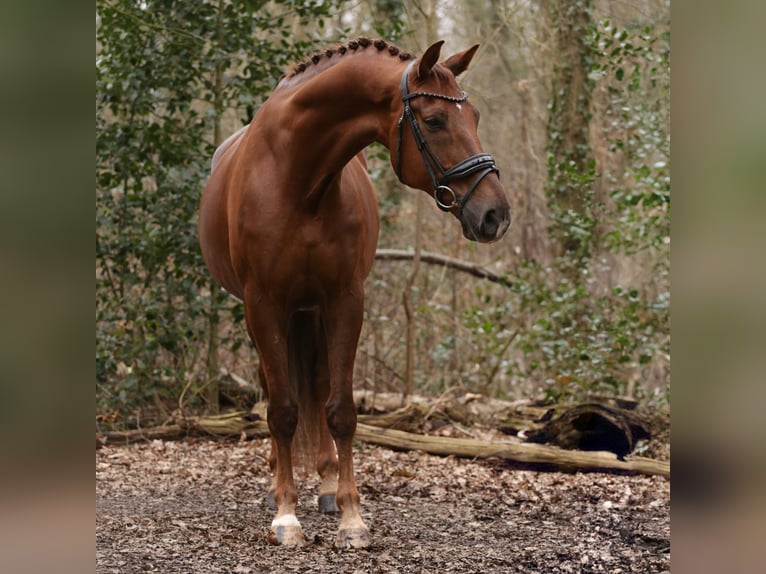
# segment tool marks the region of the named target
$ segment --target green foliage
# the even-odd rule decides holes
[[[447,376],[432,382],[438,385],[429,391],[441,393],[450,385],[458,383],[469,392],[496,394],[497,375],[506,372],[509,366],[507,350],[518,334],[512,331],[515,300],[506,296],[496,296],[493,290],[485,290],[484,286],[477,285],[472,294],[473,303],[461,310],[457,318],[458,328],[445,329],[441,337],[435,340],[429,350],[430,364],[421,366],[423,370],[444,371]],[[421,316],[427,317],[430,323],[441,322],[447,325],[456,322],[453,307],[433,300],[419,309]]]
[[[378,209],[381,226],[384,233],[394,231],[400,214],[403,198],[407,192],[400,182],[391,168],[390,153],[385,147],[377,143],[372,143],[366,150],[368,165],[368,171],[374,183],[378,201]]]
[[[548,397],[557,400],[581,400],[591,394],[624,394],[628,387],[629,379],[656,358],[668,354],[669,293],[665,291],[652,298],[643,295],[638,289],[620,287],[598,294],[588,268],[580,269],[581,278],[573,279],[571,269],[527,264],[514,282],[514,290],[520,296],[520,312],[532,325],[519,336],[519,347],[525,352],[525,361],[517,365],[517,376],[534,378]],[[566,259],[558,259],[556,265],[566,265]]]
[[[670,172],[669,105],[670,51],[668,31],[656,35],[651,28],[619,29],[606,20],[593,30],[591,42],[603,56],[597,61],[591,75],[608,80],[609,105],[606,113],[611,124],[621,126],[621,132],[610,139],[610,151],[619,151],[626,156],[627,170],[624,186],[619,183],[609,194],[617,210],[619,224],[608,232],[605,239],[609,249],[634,253],[660,247],[661,242],[668,242],[670,217]]]
[[[520,333],[518,344],[526,357],[516,365],[519,375],[544,382],[544,393],[556,400],[582,398],[592,393],[624,393],[649,364],[669,357],[669,335],[668,244],[670,195],[668,110],[669,50],[666,35],[654,36],[650,30],[616,30],[607,21],[587,29],[582,49],[590,55],[586,72],[590,82],[583,87],[589,90],[601,81],[609,97],[606,110],[609,125],[619,126],[622,137],[608,139],[611,153],[619,149],[626,159],[625,175],[619,180],[598,172],[588,147],[574,138],[568,147],[555,129],[562,121],[554,117],[549,124],[548,193],[552,237],[562,248],[547,266],[528,261],[514,280],[514,290],[519,294],[519,321],[529,326]],[[615,262],[630,256],[655,266],[652,283],[660,288],[637,285],[620,285],[608,290],[602,282],[611,275]],[[596,201],[594,190],[597,184],[610,189],[609,203]],[[557,107],[551,107],[552,117],[561,112]]]
[[[558,161],[555,155],[551,152],[548,156],[549,210],[551,223],[549,233],[552,239],[560,245],[567,258],[575,265],[584,263],[591,256],[598,219],[594,197],[593,187],[598,177],[593,159],[581,165],[564,154],[564,160]]]
[[[405,8],[404,4],[398,0],[373,0],[372,5],[372,22],[375,32],[379,37],[386,38],[394,43],[398,43],[401,39],[405,30]]]

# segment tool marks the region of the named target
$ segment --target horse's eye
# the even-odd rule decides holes
[[[442,130],[445,126],[444,119],[440,116],[430,116],[425,118],[424,117],[424,122],[428,129],[432,131]]]

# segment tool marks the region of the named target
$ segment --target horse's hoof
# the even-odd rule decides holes
[[[294,515],[287,515],[276,519],[272,522],[271,529],[268,537],[268,541],[273,544],[288,546],[303,546],[306,541],[299,523]]]
[[[341,549],[356,548],[365,548],[369,546],[370,542],[370,538],[368,530],[365,528],[355,528],[341,529],[338,533],[336,540],[336,546]]]
[[[266,503],[267,507],[271,510],[276,510],[277,508],[275,500],[275,492],[274,490],[270,490],[267,495],[266,499]]]
[[[298,547],[305,545],[306,541],[304,536],[300,527],[278,526],[270,531],[268,538],[269,544]]]
[[[318,499],[318,503],[319,511],[326,514],[335,513],[339,512],[336,501],[336,496],[333,492],[329,494],[320,495]]]

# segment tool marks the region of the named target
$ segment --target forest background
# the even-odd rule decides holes
[[[97,4],[96,100],[96,425],[103,429],[161,422],[177,412],[214,412],[226,406],[221,384],[232,376],[254,382],[258,360],[246,336],[240,304],[222,292],[206,270],[197,245],[196,213],[215,145],[250,119],[288,66],[319,49],[360,35],[381,36],[418,54],[433,40],[446,39],[445,55],[481,43],[481,49],[461,83],[483,115],[479,130],[484,149],[496,156],[515,220],[505,239],[490,246],[465,243],[453,218],[444,217],[421,193],[405,189],[394,176],[385,148],[370,147],[370,171],[378,194],[382,226],[379,247],[440,254],[479,265],[506,279],[498,284],[425,262],[379,260],[367,282],[366,316],[356,365],[356,388],[436,395],[449,391],[472,392],[508,399],[543,396],[553,401],[576,401],[595,395],[629,395],[642,401],[666,404],[670,398],[670,9],[667,0],[562,0],[426,0],[404,3],[381,0],[310,2],[99,0]]]

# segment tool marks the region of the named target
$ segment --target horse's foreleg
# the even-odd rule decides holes
[[[274,405],[270,403],[268,411],[269,428],[272,435],[272,448],[276,447],[276,465],[273,483],[273,492],[274,504],[277,512],[272,522],[269,537],[270,542],[286,545],[302,545],[306,542],[301,527],[294,511],[298,500],[298,494],[293,477],[291,442],[297,423],[297,411],[294,405]]]
[[[295,514],[298,495],[293,476],[291,443],[298,423],[298,408],[291,394],[288,377],[286,336],[287,332],[287,322],[282,320],[268,305],[248,306],[247,298],[245,312],[249,332],[256,346],[260,359],[269,401],[267,420],[272,439],[272,453],[270,457],[270,465],[274,471],[273,492],[277,513],[272,522],[269,540],[275,543],[287,545],[303,545],[305,541],[301,527]]]
[[[266,497],[266,503],[268,507],[273,510],[276,510],[275,494],[277,483],[276,485],[277,449],[274,439],[271,438],[270,454],[269,457],[268,462],[272,475],[272,483]],[[268,388],[262,362],[258,369],[258,380],[267,401],[269,397]],[[254,340],[253,336],[250,337]]]
[[[273,437],[271,437],[270,452],[268,462],[272,475],[272,481],[266,499],[266,503],[269,509],[273,510],[277,509],[275,498],[275,494],[277,486],[277,446]]]
[[[330,393],[327,405],[327,416],[328,428],[336,444],[339,468],[337,495],[337,505],[341,513],[341,520],[336,541],[337,546],[343,548],[368,546],[370,542],[368,530],[359,512],[360,498],[353,473],[352,448],[357,419],[353,396],[353,371],[355,355],[363,317],[363,300],[361,285],[357,295],[349,294],[328,307],[325,317],[328,342],[328,352],[330,379]]]

